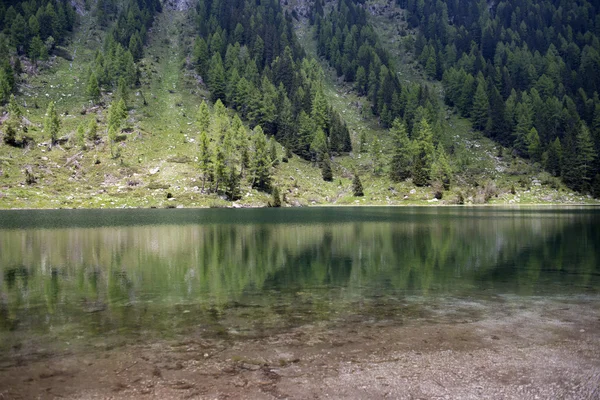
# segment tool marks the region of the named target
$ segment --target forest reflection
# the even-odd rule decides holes
[[[154,225],[9,229],[0,230],[0,332],[62,332],[66,335],[113,333],[143,333],[147,335],[166,335],[202,328],[214,334],[227,334],[228,330],[256,332],[256,327],[279,327],[330,318],[340,311],[350,314],[357,303],[372,305],[360,311],[386,314],[377,301],[382,295],[398,300],[407,296],[476,296],[490,294],[542,295],[552,293],[592,293],[600,287],[600,261],[596,247],[600,242],[595,213],[533,215],[516,213],[489,218],[478,215],[413,216],[399,221],[392,218],[360,218],[322,223],[270,223],[266,213],[257,224],[246,223]]]

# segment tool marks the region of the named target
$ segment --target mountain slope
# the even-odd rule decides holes
[[[147,207],[262,206],[272,201],[271,194],[252,188],[248,176],[240,182],[241,198],[233,203],[222,194],[202,192],[202,174],[198,161],[200,153],[197,114],[200,103],[212,96],[191,64],[195,33],[195,22],[188,3],[174,2],[157,15],[147,34],[148,40],[143,57],[139,63],[141,85],[130,90],[126,98],[129,109],[123,129],[114,143],[118,157],[114,156],[108,133],[109,102],[118,94],[105,91],[101,105],[91,105],[86,95],[87,76],[106,31],[85,15],[64,47],[72,56],[72,61],[56,56],[46,63],[41,63],[37,73],[25,75],[16,99],[23,111],[27,132],[34,142],[23,148],[1,144],[0,149],[0,208]],[[343,117],[350,130],[354,152],[332,156],[333,181],[325,182],[315,162],[293,156],[285,163],[283,143],[275,147],[280,163],[270,168],[273,184],[283,196],[284,205],[337,204],[431,204],[434,200],[434,188],[416,187],[410,182],[391,183],[386,173],[392,141],[387,129],[382,128],[370,112],[367,100],[355,94],[351,86],[337,79],[334,72],[323,62],[326,73],[324,92],[330,105]],[[528,164],[517,158],[510,162],[496,157],[499,148],[476,133],[469,133],[469,123],[451,114],[445,126],[444,142],[455,145],[454,167],[458,176],[451,190],[443,193],[442,202],[453,204],[462,196],[466,202],[507,204],[548,202],[563,203],[588,202],[587,198],[569,193],[553,180],[545,180],[529,172],[520,173]],[[62,123],[59,142],[52,146],[43,128],[44,113],[50,101],[55,101]],[[86,140],[85,150],[77,144],[76,131],[80,124],[87,126],[91,119],[98,120],[98,140]],[[302,20],[295,24],[295,31],[307,54],[316,54],[311,28]],[[393,35],[386,37],[384,32],[394,24],[369,17],[376,25],[385,46],[392,50]],[[363,198],[353,197],[352,180],[355,168],[361,177],[365,193]],[[403,69],[405,64],[398,54],[391,53]],[[416,69],[409,79],[421,79]],[[513,184],[517,194],[510,193]],[[555,185],[560,191],[552,189],[548,185]],[[229,119],[236,114],[229,110]],[[379,145],[381,152],[373,151]]]

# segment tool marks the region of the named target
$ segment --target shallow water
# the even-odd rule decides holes
[[[332,324],[352,321],[402,324],[476,320],[492,313],[501,313],[509,298],[511,305],[523,300],[563,297],[564,301],[597,301],[600,285],[600,210],[587,208],[504,209],[500,208],[345,208],[217,210],[0,211],[0,358],[11,357],[15,352],[74,351],[173,338],[193,337],[254,338],[306,324]]]

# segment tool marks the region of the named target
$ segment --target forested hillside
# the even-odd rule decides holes
[[[371,204],[416,204],[441,200],[448,204],[588,201],[566,189],[559,180],[583,194],[600,195],[600,156],[600,119],[597,9],[582,1],[575,7],[549,0],[538,6],[433,1],[367,2],[349,0],[281,3],[268,0],[130,1],[101,0],[95,1],[32,1],[0,2],[0,101],[3,106],[0,152],[0,203],[7,207],[202,206],[248,205]],[[376,10],[391,10],[378,20]],[[469,129],[484,132],[492,141]]]
[[[567,185],[579,191],[593,191],[596,196],[600,195],[600,102],[598,92],[600,88],[600,18],[598,4],[593,2],[564,0],[479,2],[463,0],[440,1],[416,0],[399,0],[399,4],[408,10],[408,26],[419,29],[413,44],[417,58],[430,78],[443,80],[447,104],[457,108],[461,115],[471,119],[473,126],[504,145],[513,148],[516,153],[539,163],[554,176],[561,176]]]

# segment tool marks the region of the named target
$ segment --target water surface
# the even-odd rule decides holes
[[[233,340],[259,337],[305,324],[346,322],[431,323],[438,321],[470,321],[502,305],[506,299],[557,298],[597,301],[600,284],[600,211],[588,208],[503,209],[499,208],[365,208],[256,209],[244,210],[192,210],[0,211],[0,357],[8,357],[27,343],[35,348],[74,351],[96,346],[109,346],[183,336],[220,337]]]

